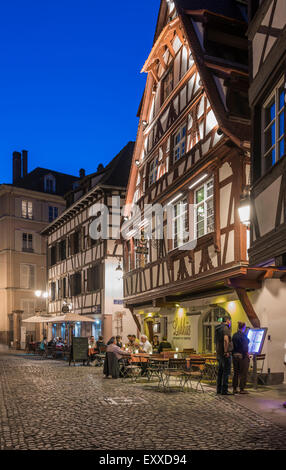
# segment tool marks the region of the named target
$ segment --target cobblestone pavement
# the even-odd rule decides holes
[[[75,449],[126,450],[145,449],[152,450],[235,449],[239,450],[246,449],[286,450],[286,430],[265,419],[254,412],[242,407],[225,397],[217,397],[214,392],[163,393],[151,386],[142,383],[132,384],[116,380],[107,380],[102,378],[102,370],[95,367],[70,366],[62,361],[43,360],[33,357],[0,354],[0,449],[42,449]]]

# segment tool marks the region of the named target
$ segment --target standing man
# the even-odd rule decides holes
[[[247,376],[249,365],[249,359],[248,348],[249,340],[245,334],[246,324],[238,321],[238,331],[234,334],[232,338],[233,344],[233,366],[234,370],[233,381],[233,394],[238,393],[237,389],[239,381],[240,394],[244,394],[248,393],[245,389],[246,384],[247,380]]]
[[[231,353],[233,346],[231,339],[231,318],[228,316],[224,316],[222,319],[222,323],[216,327],[215,332],[215,340],[217,357],[219,364],[217,380],[217,394],[226,395],[232,395],[228,391],[228,380],[231,370]]]

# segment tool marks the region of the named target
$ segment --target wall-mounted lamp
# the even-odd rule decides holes
[[[138,168],[140,164],[140,161],[137,159],[135,160],[135,164]]]
[[[248,226],[250,225],[251,217],[250,219],[251,214],[251,210],[250,191],[250,187],[246,186],[243,191],[242,195],[240,196],[240,200],[239,204],[238,209],[240,220],[244,225]]]

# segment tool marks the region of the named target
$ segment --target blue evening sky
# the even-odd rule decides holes
[[[93,0],[11,0],[0,2],[0,156],[1,160],[0,182],[10,183],[12,179],[12,151],[28,150],[28,172],[38,166],[77,175],[80,168],[85,168],[87,173],[95,171],[99,163],[107,164],[129,140],[135,140],[138,122],[136,115],[144,88],[146,76],[140,72],[152,46],[160,0],[111,0],[107,1]]]

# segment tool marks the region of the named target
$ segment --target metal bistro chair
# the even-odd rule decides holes
[[[126,359],[125,357],[120,359],[120,375],[122,379],[122,381],[128,379],[132,382],[136,382],[137,379],[141,372],[141,364],[140,362],[132,363],[128,357]]]
[[[197,381],[197,385],[195,390],[198,391],[198,387],[200,386],[203,393],[204,391],[203,387],[201,383],[204,374],[206,361],[205,358],[191,358],[190,361],[190,369],[184,371],[184,376],[183,389],[184,389],[186,385],[190,385],[190,389],[192,389],[192,379],[196,380]]]
[[[179,385],[179,389],[183,390],[184,378],[184,369],[186,365],[186,359],[174,359],[170,358],[169,361],[168,367],[163,370],[162,371],[161,384],[164,391],[170,391],[172,390],[177,391]],[[170,383],[171,379],[174,379],[175,383],[173,384]]]
[[[164,359],[159,361],[155,359],[153,354],[153,357],[150,357],[148,363],[146,373],[147,371],[147,377],[149,382],[153,376],[154,377],[160,381],[160,380],[162,369],[166,368],[168,364],[168,359]]]

